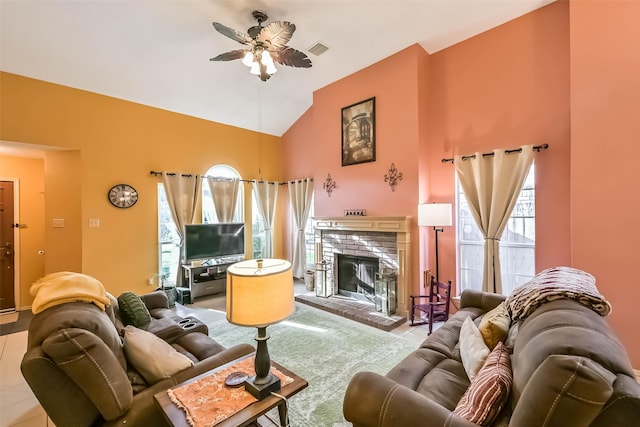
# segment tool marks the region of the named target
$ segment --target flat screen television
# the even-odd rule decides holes
[[[216,258],[244,255],[245,251],[244,244],[244,237],[245,223],[217,223],[215,224],[193,224],[185,225],[185,253],[187,262],[199,260],[204,260]]]

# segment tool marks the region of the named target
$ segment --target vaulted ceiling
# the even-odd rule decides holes
[[[311,106],[314,91],[416,43],[431,54],[550,3],[555,0],[265,0],[261,1],[239,0],[0,0],[0,70],[131,101],[218,122],[280,136]],[[278,65],[278,72],[266,82],[250,74],[241,61],[211,62],[209,58],[243,46],[219,33],[212,26],[213,20],[243,32],[256,23],[250,14],[254,10],[263,10],[269,15],[268,21],[290,21],[298,27],[288,45],[306,53],[314,64],[309,70]],[[330,48],[319,57],[306,51],[318,41]]]

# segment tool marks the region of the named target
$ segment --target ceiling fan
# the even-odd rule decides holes
[[[295,24],[285,21],[278,21],[272,22],[265,26],[261,25],[269,18],[264,11],[255,10],[251,14],[258,24],[248,29],[247,34],[230,28],[217,22],[213,22],[214,28],[222,34],[248,47],[227,52],[210,59],[212,61],[227,61],[239,59],[250,68],[250,73],[258,76],[263,81],[267,81],[277,70],[273,61],[286,66],[309,68],[313,65],[306,54],[286,45],[291,38],[296,28]]]

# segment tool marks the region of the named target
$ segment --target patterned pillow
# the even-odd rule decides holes
[[[507,400],[512,386],[513,378],[509,353],[504,345],[500,341],[488,357],[485,363],[474,379],[454,410],[454,414],[462,417],[473,423],[483,426],[489,426],[500,412]]]
[[[138,327],[146,326],[151,320],[151,316],[147,307],[139,296],[132,292],[124,292],[117,298],[121,320],[126,325],[132,325]]]
[[[498,342],[503,342],[509,332],[510,322],[510,317],[504,301],[496,307],[485,314],[480,322],[479,329],[489,349],[494,349]]]

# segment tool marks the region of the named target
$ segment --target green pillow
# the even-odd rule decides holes
[[[151,320],[151,316],[146,306],[140,297],[132,292],[123,292],[118,298],[118,302],[121,320],[126,325],[132,325],[136,327],[141,327],[147,325]]]

